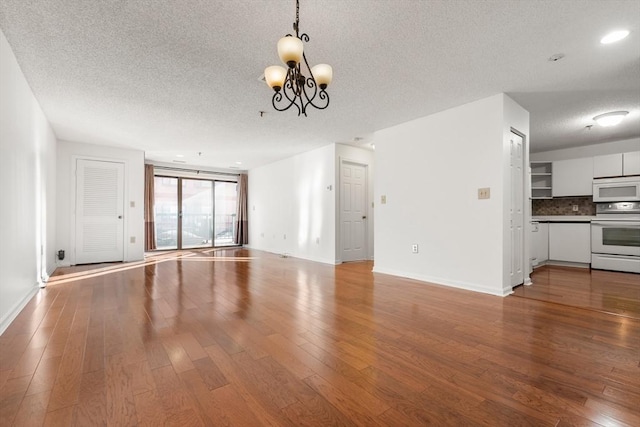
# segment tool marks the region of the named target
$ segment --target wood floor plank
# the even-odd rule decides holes
[[[640,287],[639,275],[554,267],[535,270],[533,285],[513,296],[501,298],[371,272],[371,261],[333,266],[243,249],[175,251],[152,256],[144,263],[61,269],[65,280],[53,281],[30,302],[0,338],[0,425],[171,425],[324,426],[328,425],[547,426],[640,425]]]
[[[135,412],[135,403],[133,397],[133,379],[131,373],[127,368],[127,359],[123,353],[114,355],[108,357],[106,364],[106,376],[109,380],[106,387],[107,417],[107,423],[110,425],[117,425],[122,426],[135,425],[137,421],[137,416]]]
[[[70,336],[64,351],[57,374],[49,402],[48,413],[77,403],[80,384],[83,355],[85,344],[86,333],[80,333]]]
[[[67,406],[67,407],[51,412],[47,412],[43,425],[46,427],[58,427],[74,425],[72,423],[75,407],[73,406]]]
[[[19,378],[8,379],[0,391],[0,425],[11,425],[17,414],[26,391],[29,385],[30,376],[17,377]]]
[[[229,384],[229,380],[224,375],[218,366],[208,357],[192,361],[202,380],[209,390],[213,390],[226,385]]]
[[[27,396],[23,399],[18,412],[14,420],[14,425],[19,426],[41,426],[44,422],[47,412],[47,408],[50,392],[49,390],[44,392]]]

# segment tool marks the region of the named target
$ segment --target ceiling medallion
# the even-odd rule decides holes
[[[296,20],[293,26],[296,35],[288,34],[277,42],[278,54],[283,63],[287,65],[287,69],[281,66],[270,66],[265,69],[264,74],[266,82],[275,92],[272,98],[272,106],[278,111],[284,111],[294,106],[298,109],[298,116],[302,115],[306,116],[307,107],[311,106],[317,109],[326,109],[329,104],[329,96],[325,90],[332,80],[332,69],[330,65],[320,64],[310,67],[304,53],[303,42],[309,42],[309,36],[305,33],[299,35],[299,0],[296,0]],[[310,77],[304,76],[303,71],[308,72]],[[303,61],[305,69],[301,67]]]

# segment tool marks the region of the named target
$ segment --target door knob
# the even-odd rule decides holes
[[[122,219],[122,215],[120,215],[119,214],[118,219]]]
[[[367,217],[366,216],[362,216],[362,219],[366,219]]]

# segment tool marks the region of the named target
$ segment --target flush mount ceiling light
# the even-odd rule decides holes
[[[272,99],[272,105],[278,111],[284,111],[294,106],[298,109],[298,116],[302,115],[306,116],[306,110],[308,106],[324,110],[329,104],[329,96],[325,90],[332,80],[332,67],[326,64],[320,64],[310,67],[304,53],[303,42],[309,42],[309,36],[305,33],[299,35],[299,0],[296,0],[296,20],[293,25],[296,35],[288,34],[279,40],[277,45],[278,55],[287,68],[280,66],[271,66],[266,68],[264,74],[266,82],[275,92]],[[303,71],[308,72],[310,77],[304,76]],[[304,70],[301,66],[304,61]]]
[[[614,126],[620,123],[623,119],[628,113],[628,111],[614,111],[616,112],[611,112],[599,115],[594,117],[593,120],[597,122],[599,126],[607,127]]]
[[[610,33],[605,36],[601,39],[601,43],[604,44],[608,44],[616,42],[621,40],[625,38],[629,35],[629,31],[627,30],[618,30]]]

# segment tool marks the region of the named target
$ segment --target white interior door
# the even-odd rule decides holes
[[[120,261],[124,261],[124,163],[78,159],[76,165],[76,264],[94,263]]]
[[[342,251],[341,258],[343,262],[351,261],[364,260],[368,258],[366,241],[367,237],[367,229],[366,174],[367,170],[365,165],[358,164],[342,161],[341,165],[340,186],[341,184],[340,201],[340,209],[341,239]]]
[[[524,172],[523,138],[519,135],[512,132],[510,140],[510,168],[511,172],[510,221],[511,251],[511,264],[510,269],[511,285],[514,286],[524,283],[524,246],[523,242],[524,236]]]

